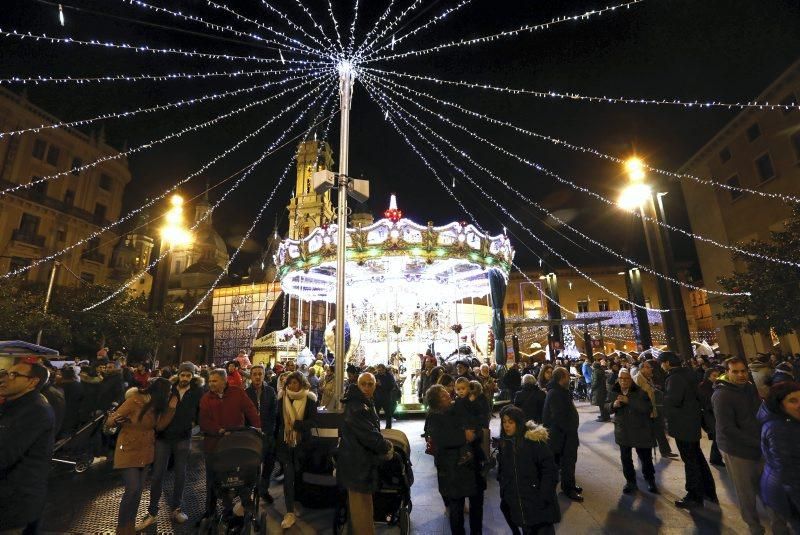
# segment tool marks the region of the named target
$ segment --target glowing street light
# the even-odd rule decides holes
[[[629,185],[623,189],[618,200],[618,205],[625,210],[634,210],[640,208],[652,195],[652,188],[646,184],[640,183],[635,183]]]
[[[171,197],[170,202],[171,207],[165,215],[165,224],[160,231],[163,244],[170,248],[188,245],[192,243],[192,235],[187,229],[184,224],[183,207],[184,200],[181,196],[176,194]]]

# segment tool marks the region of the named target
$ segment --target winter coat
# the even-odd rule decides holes
[[[556,487],[558,480],[557,469],[552,451],[548,448],[548,433],[546,428],[540,425],[535,425],[525,431],[524,436],[504,437],[500,441],[498,457],[498,476],[501,500],[507,505],[510,516],[515,525],[522,527],[546,523],[550,524],[560,522],[561,514],[556,494]]]
[[[710,440],[715,440],[716,436],[716,420],[713,409],[713,405],[711,400],[714,389],[714,384],[707,380],[703,379],[698,386],[698,393],[702,409],[702,429],[707,433]]]
[[[135,371],[133,373],[134,382],[137,384],[131,386],[137,386],[142,388],[146,388],[151,377],[150,372],[146,371],[144,373],[140,373]]]
[[[318,408],[317,401],[317,396],[312,392],[308,390],[303,418],[300,422],[297,431],[300,433],[300,439],[298,445],[304,447],[311,441],[311,429],[316,426],[316,417]],[[290,448],[284,441],[284,432],[285,428],[284,423],[282,406],[284,393],[282,390],[277,399],[277,412],[276,429],[275,434],[277,438],[277,451],[278,459],[283,461],[286,458]]]
[[[543,409],[543,424],[549,431],[549,445],[554,454],[559,456],[563,454],[567,446],[573,446],[579,443],[578,435],[579,417],[571,396],[568,389],[558,384],[554,379],[548,383],[548,390]]]
[[[715,383],[711,400],[716,423],[715,428],[715,437],[719,450],[735,457],[752,460],[757,460],[761,458],[761,424],[757,418],[757,414],[761,403],[756,387],[751,383],[740,386],[728,382],[724,374]]]
[[[581,372],[585,382],[588,386],[593,383],[594,373],[594,365],[585,360],[581,367]]]
[[[606,372],[605,370],[599,362],[595,362],[592,367],[591,394],[591,401],[593,405],[599,406],[606,402],[607,393]]]
[[[241,373],[237,370],[227,373],[227,385],[244,389],[244,380]]]
[[[175,409],[167,408],[158,418],[152,408],[142,415],[142,410],[147,402],[147,397],[139,392],[138,388],[130,388],[125,395],[125,401],[112,413],[107,418],[106,427],[114,427],[116,419],[128,419],[121,426],[116,442],[114,460],[114,469],[131,468],[141,468],[145,467],[153,462],[155,450],[155,432],[162,430],[170,423],[175,413]]]
[[[399,390],[395,378],[388,370],[386,373],[375,375],[377,384],[374,395],[375,402],[380,406],[384,406],[396,403],[397,399],[396,394]]]
[[[513,399],[515,393],[520,390],[521,386],[521,376],[519,372],[516,368],[510,368],[505,374],[501,380],[502,384],[507,391],[510,395],[510,399]]]
[[[157,439],[167,441],[173,441],[186,440],[191,438],[192,429],[198,419],[200,401],[204,393],[203,388],[205,381],[199,376],[194,376],[190,382],[189,389],[180,397],[178,392],[177,385],[178,374],[170,379],[173,384],[171,391],[171,395],[178,396],[179,400],[172,421],[164,430],[157,433]]]
[[[7,499],[14,494],[28,496],[43,500],[46,492],[54,441],[54,416],[53,409],[38,391],[32,391],[16,399],[0,404],[0,504],[6,503]]]
[[[83,399],[80,410],[80,423],[84,423],[89,420],[94,416],[95,412],[101,410],[98,403],[102,378],[97,376],[92,376],[85,372],[81,372],[79,377],[83,388]]]
[[[762,404],[757,416],[762,424],[761,435],[761,446],[765,461],[765,465],[760,482],[761,496],[765,504],[785,518],[797,517],[800,513],[800,422],[782,413],[777,415]]]
[[[80,411],[83,400],[83,384],[76,380],[64,380],[59,385],[64,395],[65,401],[65,406],[64,419],[61,426],[60,436],[66,436],[71,435],[78,427],[80,420]]]
[[[532,420],[538,423],[542,422],[544,403],[547,394],[539,388],[536,384],[525,384],[519,392],[514,396],[513,404],[523,410],[526,421]]]
[[[262,432],[266,435],[270,436],[274,435],[277,418],[277,396],[273,388],[265,383],[261,387],[261,396],[259,401],[255,387],[251,384],[245,391],[247,395],[257,409],[260,419]]]
[[[219,429],[233,428],[245,426],[245,419],[248,425],[260,429],[260,419],[254,405],[242,388],[226,386],[221,396],[209,390],[200,399],[199,422],[201,431],[206,434],[204,438],[203,448],[206,453],[213,452],[218,440]]]
[[[432,384],[432,377],[429,371],[422,370],[419,377],[417,393],[419,402],[423,404],[425,394]]]
[[[609,373],[604,375],[605,381],[606,393],[616,384],[618,379],[619,371],[609,370]],[[601,400],[601,403],[605,401]]]
[[[487,484],[480,474],[478,464],[474,459],[461,465],[458,464],[462,448],[467,444],[463,424],[455,414],[452,405],[442,412],[429,412],[426,422],[426,430],[434,447],[434,463],[436,467],[439,493],[446,499],[475,496],[484,491]]]
[[[103,411],[110,410],[113,403],[121,404],[125,400],[126,394],[122,372],[121,370],[115,370],[110,373],[104,374],[98,395],[98,408]]]
[[[54,417],[54,435],[58,436],[60,433],[65,415],[66,403],[63,392],[53,384],[47,383],[41,391],[41,392],[53,409]]]
[[[668,434],[678,440],[686,442],[698,442],[700,438],[702,411],[697,388],[696,376],[690,368],[682,367],[676,367],[669,370],[665,383],[664,410],[667,423]]]
[[[637,448],[653,448],[656,444],[650,417],[652,406],[649,398],[645,392],[634,383],[632,383],[627,395],[629,402],[618,407],[613,407],[618,395],[622,395],[622,390],[618,382],[610,390],[607,397],[606,407],[609,413],[614,415],[615,441],[619,446]]]
[[[490,408],[490,411],[493,405],[494,401],[494,395],[497,390],[497,382],[495,378],[490,375],[485,376],[479,373],[475,379],[480,382],[482,387],[484,397],[485,397]]]
[[[773,374],[773,369],[769,364],[756,361],[754,361],[749,363],[748,367],[753,378],[753,381],[761,398],[766,398],[770,387],[766,384]]]
[[[342,400],[344,407],[344,414],[339,431],[340,440],[337,452],[336,474],[339,484],[348,490],[371,494],[377,491],[380,487],[378,468],[382,461],[382,457],[392,448],[391,443],[383,438],[380,431],[379,420],[373,399],[367,399],[355,385],[347,390]]]

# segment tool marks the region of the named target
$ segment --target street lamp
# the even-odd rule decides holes
[[[186,246],[191,244],[193,240],[192,234],[185,226],[183,210],[184,200],[180,195],[176,194],[171,197],[169,202],[170,206],[164,217],[165,223],[160,230],[160,252],[167,253],[158,265],[153,280],[149,302],[151,312],[162,311],[166,302],[168,291],[168,283],[172,259],[171,256],[173,248]]]
[[[634,156],[625,161],[624,166],[629,179],[628,185],[621,191],[618,203],[621,208],[629,211],[640,210],[645,236],[652,267],[658,272],[673,280],[677,279],[674,266],[674,261],[668,236],[658,223],[664,221],[664,214],[659,193],[658,210],[652,187],[646,183],[646,166],[640,158]],[[669,348],[676,351],[685,359],[693,356],[681,293],[676,284],[659,277],[657,281],[662,305],[668,307],[669,311],[662,314],[665,333]],[[627,280],[630,299],[638,306],[634,307],[639,328],[647,333],[649,328],[641,329],[645,324],[650,327],[641,286],[641,278],[637,269],[635,273],[629,273]],[[642,344],[648,343],[647,336],[643,336]]]

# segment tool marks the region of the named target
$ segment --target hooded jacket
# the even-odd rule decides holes
[[[715,436],[719,450],[732,456],[752,460],[758,460],[762,456],[760,440],[761,436],[761,424],[757,418],[757,414],[761,403],[756,387],[750,382],[740,386],[728,381],[727,376],[723,374],[715,382],[711,400],[715,422]]]
[[[689,442],[698,442],[701,437],[702,410],[698,390],[698,383],[695,373],[688,367],[674,367],[669,370],[665,382],[664,409],[669,435],[680,441]]]
[[[791,518],[793,508],[795,516],[800,509],[800,422],[784,414],[773,413],[763,403],[758,413],[758,419],[762,423],[761,436],[761,446],[765,460],[765,465],[760,482],[761,497],[766,505],[786,518]]]
[[[524,433],[513,437],[502,437],[499,448],[498,461],[498,476],[501,500],[506,504],[511,519],[515,525],[522,527],[560,522],[561,517],[560,509],[556,495],[556,487],[558,480],[557,470],[553,453],[547,444],[549,438],[547,429],[543,426],[528,422]]]
[[[347,391],[342,399],[344,406],[344,416],[339,428],[340,440],[337,456],[337,479],[342,487],[352,491],[371,494],[379,490],[379,480],[378,467],[381,461],[380,457],[390,451],[391,443],[384,439],[380,432],[379,419],[375,409],[374,400],[366,398],[356,385],[352,385]]]

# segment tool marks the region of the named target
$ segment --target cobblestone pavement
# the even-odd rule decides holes
[[[656,458],[657,477],[662,491],[662,495],[652,495],[643,490],[632,496],[622,494],[623,479],[616,445],[613,440],[613,424],[596,422],[597,408],[579,403],[581,444],[577,468],[577,481],[584,489],[585,503],[574,503],[559,496],[563,518],[556,531],[562,534],[606,533],[617,535],[681,534],[686,533],[741,534],[748,532],[739,515],[732,486],[724,468],[711,467],[717,481],[720,506],[710,506],[698,511],[688,512],[675,508],[672,502],[683,495],[683,464],[678,460]],[[113,533],[121,493],[121,481],[108,463],[101,463],[80,475],[59,470],[51,479],[49,498],[42,526],[42,533]],[[432,458],[424,453],[424,443],[420,436],[423,424],[422,419],[399,421],[395,427],[405,432],[411,442],[415,481],[412,490],[412,532],[420,535],[449,533],[442,502],[438,492]],[[147,530],[149,534],[192,533],[194,523],[201,514],[205,495],[203,467],[200,454],[192,455],[184,508],[191,520],[182,526],[171,524],[163,497],[158,525]],[[301,507],[297,524],[285,533],[290,534],[331,533],[333,509],[310,509]],[[498,485],[491,474],[489,480],[484,513],[484,533],[488,535],[509,533],[499,508]],[[283,533],[279,523],[285,511],[281,485],[274,482],[270,492],[276,498],[273,506],[268,507],[268,533]],[[147,490],[143,496],[140,514],[144,514],[149,499]],[[397,528],[380,527],[378,533],[399,533]],[[499,422],[496,416],[492,421],[493,433],[497,432]],[[165,494],[171,493],[171,480],[167,477]],[[709,442],[703,441],[703,450],[708,452]]]

